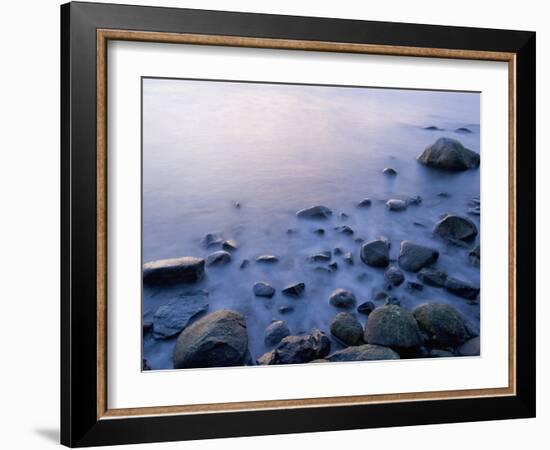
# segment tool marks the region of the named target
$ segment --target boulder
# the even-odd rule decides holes
[[[440,287],[444,286],[448,275],[444,272],[436,269],[428,268],[423,268],[418,272],[417,277],[421,281],[429,286]]]
[[[417,159],[422,163],[428,166],[450,171],[462,171],[479,167],[480,161],[480,155],[464,147],[458,140],[443,137],[438,139],[435,143],[428,147],[424,151]]]
[[[356,317],[353,314],[342,312],[336,315],[330,326],[331,333],[338,339],[345,344],[351,346],[359,345],[363,343],[363,329]]]
[[[406,201],[399,199],[391,199],[386,202],[386,207],[391,211],[402,211],[406,209],[408,205]]]
[[[209,266],[215,266],[224,265],[230,262],[231,260],[231,255],[227,251],[221,250],[213,253],[207,256],[206,260],[206,264]]]
[[[219,310],[203,317],[183,330],[177,339],[173,354],[174,368],[178,369],[185,368],[225,367],[245,365],[250,358],[246,323],[244,317],[238,312],[227,310]]]
[[[326,219],[332,215],[332,210],[325,206],[319,205],[307,208],[303,209],[297,212],[296,215],[301,218],[318,219]]]
[[[460,356],[480,356],[480,337],[478,336],[467,341],[456,350]]]
[[[272,347],[278,344],[284,338],[290,335],[290,330],[288,326],[284,321],[280,320],[276,320],[269,324],[265,331],[264,343],[269,347]]]
[[[326,357],[326,360],[333,362],[361,361],[378,360],[387,360],[400,359],[400,355],[390,348],[378,345],[366,344],[365,345],[353,346],[336,352]]]
[[[398,262],[401,268],[407,271],[416,272],[423,268],[436,262],[439,256],[439,252],[432,248],[421,245],[406,240],[401,242],[400,253],[398,257]]]
[[[260,297],[264,297],[271,298],[275,294],[275,290],[269,283],[261,281],[254,283],[253,290],[253,292],[255,296]]]
[[[463,317],[457,310],[448,304],[438,303],[426,303],[415,308],[412,314],[427,337],[427,344],[435,348],[456,347],[464,343],[468,336]]]
[[[274,350],[262,356],[258,359],[258,364],[300,364],[309,362],[326,357],[330,352],[331,345],[330,340],[325,333],[318,330],[313,330],[310,335],[300,336],[288,336],[282,339]]]
[[[375,267],[384,267],[388,266],[389,262],[389,248],[388,244],[384,240],[378,239],[366,243],[361,246],[360,255],[362,261],[366,264]]]
[[[213,247],[221,245],[223,241],[223,237],[218,233],[208,233],[202,238],[200,242],[202,246],[206,248]]]
[[[368,301],[359,305],[357,308],[358,313],[364,314],[368,316],[376,307],[374,303],[372,301]]]
[[[352,228],[347,225],[342,225],[334,228],[337,232],[348,235],[352,235],[354,232]]]
[[[186,256],[178,258],[160,260],[149,262],[143,265],[143,280],[144,284],[157,285],[163,284],[186,283],[192,283],[198,281],[203,277],[205,262],[203,258],[191,257]]]
[[[267,255],[261,255],[256,258],[256,262],[260,263],[264,263],[269,264],[278,262],[279,258],[273,255],[269,255],[265,254]]]
[[[434,233],[452,243],[465,243],[473,241],[478,233],[476,225],[469,219],[455,215],[448,215],[437,223],[434,228]]]
[[[405,278],[403,272],[398,268],[394,266],[391,266],[385,271],[384,276],[390,285],[394,286],[398,286],[402,284],[404,282]]]
[[[305,290],[305,284],[302,282],[297,282],[299,283],[294,283],[289,285],[284,288],[283,287],[282,293],[288,296],[295,297],[301,297],[303,294]]]
[[[444,288],[448,291],[457,296],[467,299],[471,300],[475,300],[479,294],[481,288],[473,286],[466,282],[452,277],[448,277],[445,283]]]
[[[355,304],[356,300],[355,295],[350,291],[342,288],[338,288],[332,292],[329,298],[329,303],[336,307],[343,308],[347,308],[351,307]]]
[[[222,243],[222,249],[226,251],[233,251],[237,250],[238,246],[235,240],[231,239],[227,240]]]
[[[203,292],[189,295],[183,295],[172,300],[157,309],[152,319],[153,337],[156,339],[163,339],[171,337],[179,333],[188,326],[192,320],[207,310],[209,305],[207,304],[208,294]]]
[[[412,314],[397,305],[389,305],[376,308],[369,316],[365,330],[364,339],[369,344],[381,345],[398,349],[410,349],[418,347],[422,344],[420,330],[416,321]]]

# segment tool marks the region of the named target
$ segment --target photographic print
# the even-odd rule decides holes
[[[142,82],[142,344],[143,370],[354,362],[419,358],[454,358],[480,355],[480,92],[474,92],[143,77]]]

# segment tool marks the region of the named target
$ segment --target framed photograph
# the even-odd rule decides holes
[[[72,2],[61,7],[62,324],[61,442],[70,447],[535,417],[535,33],[531,32]]]

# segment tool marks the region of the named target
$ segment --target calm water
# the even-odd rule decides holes
[[[438,266],[453,276],[479,285],[479,269],[470,266],[466,250],[444,244],[432,235],[431,229],[443,213],[467,214],[469,198],[479,194],[479,169],[458,173],[441,172],[419,164],[415,158],[441,135],[458,139],[467,147],[479,153],[479,94],[379,89],[144,79],[143,90],[143,261],[183,256],[206,256],[209,252],[198,243],[206,233],[220,233],[236,240],[239,246],[230,265],[207,269],[207,276],[196,286],[167,291],[144,290],[144,318],[151,318],[155,310],[181,291],[208,289],[210,312],[227,307],[246,314],[251,352],[255,359],[268,350],[263,343],[263,331],[273,318],[285,318],[293,334],[309,332],[314,326],[326,331],[337,310],[328,304],[329,293],[337,287],[352,289],[360,304],[384,287],[383,270],[368,267],[359,260],[357,236],[369,241],[383,234],[392,240],[391,257],[396,259],[401,239],[408,239],[440,249]],[[479,328],[479,308],[440,289],[426,287],[417,295],[405,290],[404,285],[392,291],[406,309],[427,300],[451,303],[465,315],[473,328]],[[338,247],[354,253],[355,265],[349,267],[338,257],[332,257],[340,265],[335,274],[318,274],[305,260],[308,255]],[[175,340],[156,341],[146,334],[144,341],[144,355],[153,369],[171,368],[171,354]],[[331,219],[323,221],[297,220],[295,211],[317,204],[327,205],[334,213]],[[424,202],[401,212],[390,212],[383,206],[386,199],[420,195]],[[297,301],[280,295],[281,288],[294,281],[306,282],[306,295]],[[252,293],[253,283],[260,280],[269,282],[278,290],[273,299],[256,298]],[[256,256],[267,253],[280,257],[279,263],[267,266],[253,263]],[[335,232],[333,227],[346,223],[356,232],[350,237]],[[370,208],[358,209],[355,204],[366,196],[374,201]],[[295,312],[281,316],[278,307],[291,303]],[[381,174],[383,167],[392,167],[399,173],[395,178]],[[455,134],[456,127],[469,127],[471,134]],[[238,269],[243,258],[252,260],[245,270]],[[429,131],[421,128],[433,125],[449,131]],[[312,232],[321,227],[327,231],[323,237]],[[436,195],[442,191],[451,194],[447,199]],[[338,216],[342,211],[350,216],[344,220]],[[414,225],[414,221],[426,224],[426,229]],[[479,217],[469,216],[479,226]],[[407,279],[415,280],[414,274],[407,274]],[[287,235],[289,227],[298,231]]]

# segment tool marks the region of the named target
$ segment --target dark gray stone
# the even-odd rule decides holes
[[[173,354],[174,368],[178,369],[185,368],[224,367],[244,365],[250,358],[248,347],[248,339],[245,319],[240,313],[228,310],[219,310],[205,316],[183,330],[177,339]]]
[[[284,338],[290,335],[290,330],[288,326],[285,322],[281,320],[277,320],[268,325],[265,331],[264,343],[269,347],[277,345]]]
[[[434,233],[452,243],[458,242],[461,243],[471,242],[477,236],[478,232],[476,225],[469,219],[455,215],[448,215],[437,223],[434,228]]]
[[[453,347],[457,347],[467,340],[468,334],[464,324],[464,320],[460,313],[450,305],[441,303],[428,303],[416,307],[413,311],[413,315],[420,327],[427,337],[427,342],[430,346],[438,348]]]
[[[262,356],[258,359],[258,364],[302,364],[326,357],[330,352],[331,345],[330,340],[325,333],[318,330],[313,330],[311,334],[303,336],[288,336],[282,339],[274,350]]]
[[[206,248],[213,247],[221,245],[223,241],[223,237],[218,233],[208,233],[202,238],[200,242],[202,246]]]
[[[331,260],[331,252],[329,251],[323,251],[316,254],[309,256],[307,259],[308,262],[327,262]]]
[[[359,345],[363,343],[363,328],[355,316],[349,313],[341,312],[336,315],[330,326],[331,333],[338,339],[345,344],[351,346]]]
[[[478,336],[467,341],[457,349],[458,354],[462,356],[480,356],[480,337]]]
[[[294,311],[294,306],[290,305],[283,305],[279,307],[279,312],[282,314],[288,314]]]
[[[445,283],[444,288],[448,291],[457,296],[467,299],[472,300],[476,299],[480,291],[479,287],[473,286],[466,282],[452,277],[448,277]]]
[[[409,349],[419,347],[422,343],[420,331],[417,323],[412,314],[398,306],[394,305],[377,307],[369,316],[366,326],[364,339],[367,343],[385,346],[400,349]]]
[[[336,352],[326,357],[327,361],[334,362],[361,361],[378,360],[389,360],[400,359],[400,355],[388,347],[369,344],[364,345],[348,347],[347,348]]]
[[[404,282],[405,278],[403,272],[398,268],[394,266],[391,266],[385,271],[384,276],[387,281],[393,286],[398,286],[402,284]]]
[[[386,175],[391,176],[395,176],[397,175],[397,171],[395,169],[388,167],[387,167],[382,170],[382,172]]]
[[[249,263],[249,260],[248,259],[244,259],[241,263],[239,267],[241,268],[239,269],[243,269],[247,267]]]
[[[329,298],[329,303],[336,307],[343,308],[347,308],[351,307],[355,304],[356,300],[355,295],[350,291],[342,288],[338,288],[332,292]]]
[[[436,287],[443,287],[447,278],[447,274],[445,272],[435,269],[427,268],[423,268],[418,272],[417,277],[419,280],[428,285]]]
[[[231,260],[231,255],[227,251],[221,250],[213,253],[207,256],[206,260],[206,264],[209,266],[215,266],[224,265],[230,262]]]
[[[189,295],[183,295],[171,300],[165,305],[158,308],[153,317],[152,323],[153,329],[153,337],[156,339],[165,339],[173,336],[179,333],[188,326],[190,322],[208,309],[208,305],[207,301],[208,297],[208,293],[198,293]]]
[[[479,244],[473,248],[469,253],[469,256],[471,264],[477,267],[481,266],[480,265],[480,246]]]
[[[354,264],[354,260],[353,255],[351,252],[347,252],[343,257],[344,260],[347,264],[352,265]]]
[[[337,247],[333,250],[334,255],[340,255],[344,252],[343,251],[341,248]]]
[[[436,262],[439,256],[439,252],[432,248],[417,244],[406,240],[401,242],[400,253],[398,259],[399,266],[407,271],[416,272],[423,268]]]
[[[429,131],[442,131],[444,130],[436,126],[430,125],[432,126],[427,126],[423,127],[424,130]]]
[[[431,349],[429,352],[428,356],[432,358],[455,357],[456,356],[455,354],[449,351],[440,349]]]
[[[205,262],[203,258],[191,257],[181,257],[177,258],[160,260],[149,262],[143,265],[143,282],[146,284],[155,285],[181,283],[192,283],[200,280],[204,273],[204,268]]]
[[[384,267],[388,266],[389,262],[389,247],[387,243],[383,240],[378,239],[378,240],[371,241],[366,243],[361,246],[360,256],[362,261],[366,264],[375,267]]]
[[[238,246],[235,240],[231,239],[230,239],[223,242],[222,245],[223,250],[229,251],[233,251],[237,250]]]
[[[464,134],[468,134],[472,132],[471,130],[465,127],[460,127],[454,130],[456,131],[454,132]]]
[[[313,232],[318,235],[323,235],[325,234],[325,230],[322,228],[317,228],[319,229],[315,229]]]
[[[299,283],[294,283],[289,285],[284,288],[283,287],[282,293],[288,296],[297,297],[298,297],[302,296],[305,290],[305,284],[302,282],[297,282]]]
[[[275,290],[269,283],[261,281],[254,283],[253,290],[254,296],[271,298],[275,294]]]
[[[376,308],[375,304],[371,301],[368,301],[361,304],[357,307],[357,311],[362,314],[368,315]]]
[[[408,206],[406,201],[399,199],[391,199],[386,202],[386,207],[391,211],[404,211],[407,207]]]
[[[338,267],[338,266],[337,262],[333,262],[327,265],[328,269],[333,272],[337,271]]]
[[[337,232],[348,235],[353,235],[354,232],[352,228],[346,225],[342,225],[334,228]]]
[[[462,171],[479,167],[480,159],[480,155],[464,147],[459,141],[449,138],[443,137],[438,139],[435,143],[428,147],[424,151],[417,159],[422,163],[428,166],[451,171]]]
[[[332,215],[332,210],[326,206],[318,205],[307,208],[303,209],[297,212],[296,215],[301,218],[318,219],[326,219]]]
[[[359,202],[357,206],[360,207],[370,207],[372,203],[371,199],[367,198],[365,198]]]
[[[279,258],[273,255],[261,255],[256,258],[256,262],[270,264],[278,262]]]
[[[406,289],[410,291],[422,291],[424,288],[425,287],[421,284],[413,281],[408,281],[407,284]]]

